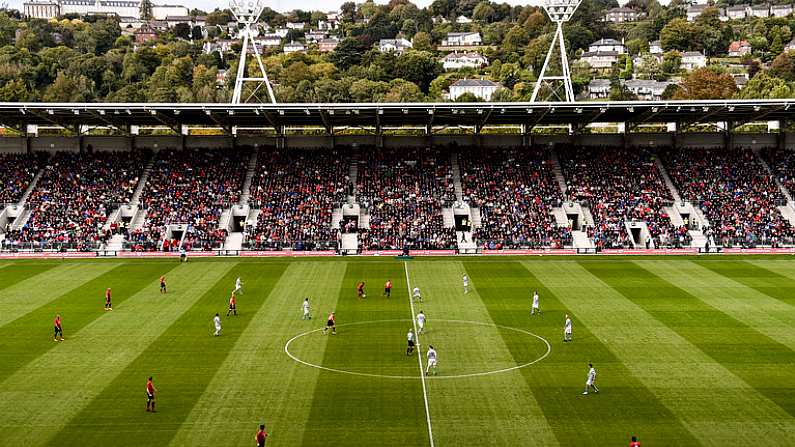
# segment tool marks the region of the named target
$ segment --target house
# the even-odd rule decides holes
[[[319,51],[324,52],[330,52],[335,50],[339,42],[338,38],[329,38],[318,41],[318,47]]]
[[[157,39],[157,33],[155,29],[150,25],[145,23],[133,33],[135,43],[139,44],[144,43]]]
[[[465,93],[470,93],[477,97],[486,101],[490,101],[492,96],[498,89],[502,88],[501,84],[488,80],[463,79],[457,81],[450,86],[449,91],[449,99],[453,101]]]
[[[793,5],[789,4],[784,5],[771,5],[771,15],[775,17],[784,18],[782,17],[787,17],[793,13]]]
[[[770,16],[770,4],[759,4],[751,6],[751,16],[761,18],[766,18]]]
[[[469,18],[465,16],[461,15],[456,18],[456,23],[461,24],[465,24],[472,23],[472,19]]]
[[[222,55],[231,51],[234,44],[240,44],[240,40],[230,39],[218,39],[211,42],[205,42],[203,45],[203,53],[210,54],[214,52],[218,52]]]
[[[338,22],[334,22],[319,20],[318,23],[318,29],[324,31],[331,31],[337,29],[338,25]]]
[[[466,47],[479,46],[483,43],[479,32],[457,32],[455,33],[448,33],[446,38],[442,40],[441,46],[446,47]]]
[[[611,8],[613,9],[608,10],[605,16],[605,21],[613,23],[633,22],[641,18],[646,15],[642,12],[632,8],[623,7]]]
[[[446,18],[440,15],[439,15],[432,17],[432,22],[435,24],[445,24],[449,22]]]
[[[456,53],[458,52],[449,54],[442,59],[442,65],[445,70],[456,70],[462,68],[481,68],[488,65],[488,60],[480,54],[475,52],[467,53]]]
[[[342,21],[342,16],[340,12],[335,11],[331,11],[326,14],[326,21],[335,25]]]
[[[34,0],[32,1],[27,1],[23,3],[23,15],[28,18],[47,19],[58,17],[60,14],[60,5],[58,1],[38,0]]]
[[[303,30],[306,26],[307,25],[303,22],[290,22],[286,24],[286,28],[289,30]]]
[[[194,26],[198,26],[202,27],[206,26],[206,16],[197,16],[193,17],[189,16],[178,16],[166,16],[165,21],[171,29],[179,23],[184,23],[188,24],[192,27]]]
[[[660,40],[656,40],[649,43],[649,50],[651,54],[657,55],[661,55],[664,53]]]
[[[610,84],[610,80],[606,79],[592,79],[588,86],[588,98],[593,100],[606,99],[609,97],[611,87]]]
[[[581,59],[589,64],[592,69],[610,69],[618,60],[619,53],[614,51],[590,52],[590,51],[582,54]]]
[[[589,45],[588,52],[598,53],[596,52],[614,52],[620,54],[626,53],[626,49],[623,43],[618,41],[614,39],[604,39],[604,38]]]
[[[298,42],[291,42],[284,45],[283,50],[284,53],[287,54],[298,52],[303,52],[305,51],[305,47],[302,43]]]
[[[630,80],[622,81],[622,84],[632,93],[637,96],[639,100],[652,101],[657,101],[662,99],[662,96],[667,87],[675,83],[668,81],[644,80],[632,79]]]
[[[752,49],[750,43],[746,40],[732,41],[728,48],[728,56],[733,57],[739,57],[751,53]]]
[[[285,38],[289,32],[289,29],[287,28],[281,27],[283,28],[276,28],[274,31],[274,33],[278,35],[282,38]]]
[[[695,4],[688,7],[686,13],[687,17],[687,21],[691,22],[695,20],[699,16],[700,16],[709,5],[703,4]]]
[[[748,16],[748,12],[751,6],[748,5],[737,5],[726,8],[726,14],[730,20],[744,20]]]
[[[393,51],[399,54],[404,51],[412,48],[412,43],[404,38],[399,38],[395,39],[381,39],[379,42],[379,50],[382,52],[388,52]]]
[[[686,70],[690,71],[696,69],[706,67],[707,63],[707,58],[700,52],[697,51],[693,52],[686,52],[682,53],[681,58],[681,67]]]
[[[264,47],[277,47],[281,44],[282,38],[277,34],[264,34],[255,39],[257,45]]]
[[[216,85],[221,86],[225,85],[228,71],[225,69],[220,69],[217,71],[216,78]]]
[[[787,44],[784,48],[784,51],[795,51],[795,38]]]
[[[742,73],[744,74],[732,74],[733,79],[736,85],[740,90],[746,86],[749,80],[748,78],[748,74],[746,73]]]
[[[305,34],[305,39],[306,37],[307,42],[318,42],[323,39],[325,39],[328,35],[325,31],[319,30],[313,30]]]

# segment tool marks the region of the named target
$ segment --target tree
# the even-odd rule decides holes
[[[48,86],[42,98],[46,102],[89,102],[94,99],[93,93],[94,83],[84,76],[73,78],[66,75],[62,70],[58,74],[54,82]]]
[[[0,84],[0,101],[5,102],[23,102],[35,100],[34,92],[29,87],[23,79],[14,79]]]
[[[414,84],[402,79],[395,79],[389,83],[389,89],[385,94],[383,100],[385,102],[422,102],[425,98],[419,88]]]
[[[191,39],[191,28],[189,24],[185,23],[177,23],[173,29],[173,33],[175,37],[181,38],[186,40]]]
[[[350,89],[350,97],[352,102],[360,103],[381,102],[385,94],[389,90],[390,86],[387,82],[379,81],[372,81],[368,79],[358,79],[351,84]]]
[[[692,71],[683,79],[674,95],[674,99],[701,99],[705,100],[714,99],[727,99],[733,97],[737,91],[737,87],[735,82],[731,75],[724,73],[718,73],[708,68],[700,68]]]
[[[475,7],[473,11],[472,18],[477,21],[486,22],[490,22],[496,17],[496,13],[493,7],[487,2],[481,2]]]
[[[422,91],[427,92],[431,81],[439,75],[442,71],[441,65],[435,56],[429,52],[410,50],[401,54],[398,58],[395,70],[396,77],[412,82],[418,86]]]
[[[778,77],[791,82],[795,81],[795,51],[790,51],[779,54],[770,65],[770,75]]]
[[[770,75],[764,72],[760,72],[754,78],[750,80],[744,88],[737,93],[735,97],[739,99],[783,99],[795,97],[795,85],[789,84],[784,80]]]
[[[635,68],[635,74],[636,78],[646,80],[660,80],[662,76],[662,70],[661,65],[656,57],[650,54],[645,54],[641,56],[640,63]]]
[[[151,0],[141,0],[139,8],[140,20],[147,22],[153,20],[153,6]]]
[[[482,99],[470,92],[465,92],[459,96],[454,100],[455,102],[466,103],[478,102],[482,102]]]
[[[360,63],[362,59],[362,55],[365,47],[358,39],[346,38],[341,41],[337,46],[335,50],[329,57],[329,61],[336,65],[341,70],[345,70]]]
[[[695,25],[688,22],[682,18],[678,18],[669,22],[660,32],[660,39],[662,47],[666,50],[690,51],[700,49],[697,42],[698,30]]]
[[[493,94],[491,98],[491,102],[509,102],[513,101],[513,94],[511,90],[503,87],[496,90]]]
[[[433,51],[432,43],[430,35],[427,32],[421,31],[415,34],[412,41],[413,49],[420,51]]]

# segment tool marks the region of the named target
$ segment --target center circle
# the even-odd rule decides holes
[[[544,350],[540,356],[532,360],[509,366],[494,367],[483,371],[447,375],[443,374],[426,376],[427,380],[467,378],[499,374],[528,367],[546,358],[551,353],[551,345],[546,339],[527,330],[506,326],[475,321],[463,320],[435,319],[427,325],[429,331],[420,336],[420,341],[423,345],[418,348],[420,355],[424,355],[424,345],[429,344],[427,339],[432,338],[438,327],[437,323],[443,323],[453,325],[458,325],[488,327],[515,332],[531,337],[543,343]],[[357,371],[335,367],[321,365],[301,359],[290,350],[291,346],[298,340],[323,331],[322,327],[298,334],[287,341],[284,347],[285,354],[295,361],[303,365],[335,373],[378,378],[419,380],[423,377],[418,374],[413,375],[394,373],[376,373]],[[385,320],[363,321],[336,325],[338,329],[375,324],[388,325],[405,324],[412,328],[413,321],[408,319],[391,319]],[[445,364],[444,350],[437,345],[436,349],[440,352],[440,364]],[[405,337],[401,336],[402,344],[395,342],[405,350]],[[412,367],[416,370],[418,366],[415,360]]]

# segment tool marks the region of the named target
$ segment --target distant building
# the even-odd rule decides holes
[[[282,41],[281,37],[278,34],[273,33],[269,34],[265,34],[258,36],[255,40],[256,44],[263,47],[278,47]]]
[[[747,40],[732,41],[728,48],[728,56],[733,57],[739,57],[752,52],[752,47]]]
[[[589,45],[588,52],[614,52],[620,54],[626,53],[626,49],[623,43],[618,41],[614,39],[601,39]]]
[[[205,42],[203,45],[203,53],[210,54],[214,52],[218,52],[222,55],[232,51],[232,46],[235,44],[240,44],[240,41],[235,39],[217,39],[211,42]]]
[[[379,42],[379,50],[382,52],[395,52],[399,54],[404,51],[412,48],[412,43],[406,39],[402,38],[395,39],[381,39]]]
[[[286,24],[286,28],[289,30],[301,30],[305,29],[306,25],[306,23],[302,22],[291,22]]]
[[[611,87],[610,84],[610,80],[606,79],[594,79],[589,82],[588,88],[588,98],[593,100],[606,99],[609,97]]]
[[[736,85],[740,90],[746,86],[749,80],[748,77],[747,73],[742,73],[744,74],[732,74],[733,79]]]
[[[681,67],[688,71],[700,68],[706,67],[707,63],[707,58],[700,52],[696,51],[694,52],[686,52],[682,53],[681,58]]]
[[[134,41],[139,44],[145,43],[157,39],[157,33],[153,27],[146,23],[145,23],[133,33],[134,37]]]
[[[656,40],[649,43],[649,50],[651,54],[660,55],[664,53],[663,49],[659,40]]]
[[[29,17],[48,19],[69,14],[84,16],[95,15],[112,15],[120,17],[140,17],[140,0],[31,0],[23,3],[23,13]],[[153,5],[152,12],[154,20],[164,20],[169,16],[189,16],[189,11],[187,7],[180,5]]]
[[[446,38],[442,40],[441,45],[447,47],[470,47],[482,45],[482,39],[479,32],[458,32],[454,33],[448,33]]]
[[[784,51],[795,51],[795,39],[794,39],[788,43],[784,48]]]
[[[771,15],[775,17],[784,18],[782,17],[787,17],[793,13],[793,5],[790,4],[786,5],[771,5]]]
[[[726,13],[727,17],[731,20],[743,20],[749,15],[750,5],[737,5],[731,6],[726,8]]]
[[[185,23],[191,26],[191,27],[198,26],[202,27],[206,26],[206,16],[198,16],[194,17],[188,16],[167,16],[165,19],[170,29],[180,23]]]
[[[614,51],[589,52],[591,51],[582,54],[581,59],[589,64],[592,69],[610,69],[618,60],[619,53]]]
[[[760,4],[758,5],[754,5],[751,7],[751,11],[750,15],[753,17],[766,18],[770,16],[770,4]]]
[[[48,19],[60,16],[60,5],[57,1],[43,0],[34,0],[34,1],[23,2],[23,13],[27,18]]]
[[[305,51],[305,47],[302,43],[298,42],[291,42],[284,45],[283,50],[284,53],[287,54],[299,52],[303,52]]]
[[[461,24],[465,24],[472,23],[472,19],[469,18],[465,16],[461,15],[456,18],[456,23]]]
[[[700,16],[709,5],[703,4],[695,4],[689,6],[686,11],[687,21],[691,22],[695,20],[699,16]]]
[[[307,42],[318,42],[323,39],[325,39],[328,35],[325,31],[319,30],[312,30],[305,34],[305,39],[306,37]]]
[[[274,31],[274,33],[278,35],[282,38],[285,38],[289,32],[289,29],[285,28],[276,28]]]
[[[445,70],[456,70],[462,68],[479,68],[488,65],[488,60],[479,53],[472,52],[470,53],[453,53],[449,54],[442,59],[442,65]]]
[[[490,101],[493,95],[498,89],[503,88],[501,84],[488,80],[480,80],[462,79],[464,80],[459,80],[452,84],[449,89],[449,99],[454,101],[455,100],[466,93],[470,93],[477,97],[486,101]]]
[[[632,79],[627,81],[622,80],[622,84],[632,93],[637,96],[639,100],[650,101],[654,101],[661,100],[663,94],[667,87],[675,83],[667,81],[645,80]]]
[[[337,38],[328,38],[322,40],[318,42],[318,47],[319,51],[324,52],[330,52],[335,50],[338,45],[339,41]]]
[[[608,10],[605,16],[605,21],[614,23],[635,22],[646,15],[642,12],[632,8],[623,7],[619,7]]]

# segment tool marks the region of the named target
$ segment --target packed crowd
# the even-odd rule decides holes
[[[310,150],[304,151],[262,150],[258,157],[258,167],[250,187],[250,202],[252,207],[261,210],[256,225],[246,229],[246,247],[256,250],[276,250],[280,249],[313,250],[336,249],[338,238],[337,230],[332,229],[332,216],[334,208],[341,205],[350,189],[348,175],[351,157],[340,150]]]
[[[0,206],[6,204],[17,203],[21,198],[35,176],[39,169],[41,154],[13,154],[15,153],[4,154],[0,153],[0,171],[2,174],[0,177]]]
[[[29,220],[18,230],[7,233],[5,244],[7,248],[57,249],[93,250],[98,248],[110,237],[110,232],[104,228],[110,213],[131,198],[144,164],[145,155],[138,152],[108,152],[86,153],[58,152],[45,162],[44,172],[27,201],[31,211]]]
[[[777,209],[777,205],[784,202],[784,197],[774,179],[759,162],[756,155],[750,150],[693,150],[667,151],[662,155],[667,167],[682,196],[701,208],[710,224],[715,242],[725,247],[735,246],[752,247],[759,245],[778,245],[795,241],[795,230]]]
[[[181,246],[187,250],[206,250],[222,247],[226,236],[226,231],[218,229],[218,222],[223,212],[239,200],[249,158],[250,152],[243,150],[228,151],[222,150],[163,150],[158,153],[141,198],[141,206],[147,211],[143,227],[129,233],[127,238],[134,250],[176,250],[180,248],[180,240],[173,237],[167,239],[167,224],[187,224],[188,228]]]
[[[432,148],[396,149],[367,150],[358,172],[357,184],[360,202],[370,211],[369,229],[361,229],[359,235],[360,249],[401,249],[407,246],[413,249],[451,249],[457,246],[454,228],[445,228],[442,215],[443,203],[451,203],[455,198],[451,166],[448,154]]]
[[[567,183],[567,200],[583,203],[589,207],[594,220],[594,226],[586,228],[597,249],[610,248],[631,248],[635,246],[654,248],[690,245],[690,237],[686,227],[675,227],[664,208],[672,205],[673,199],[655,162],[655,155],[647,150],[640,149],[571,147],[559,150],[560,163]],[[651,241],[638,236],[638,240],[632,241],[626,222],[646,223]]]
[[[560,206],[562,195],[553,173],[549,153],[545,150],[533,148],[518,148],[482,149],[472,148],[461,152],[459,160],[462,175],[463,199],[480,210],[481,226],[475,230],[475,236],[482,247],[493,249],[559,247],[572,244],[570,228],[558,226],[551,213],[553,207]]]
[[[767,149],[760,152],[782,186],[786,188],[792,197],[795,192],[795,151],[789,150]]]

